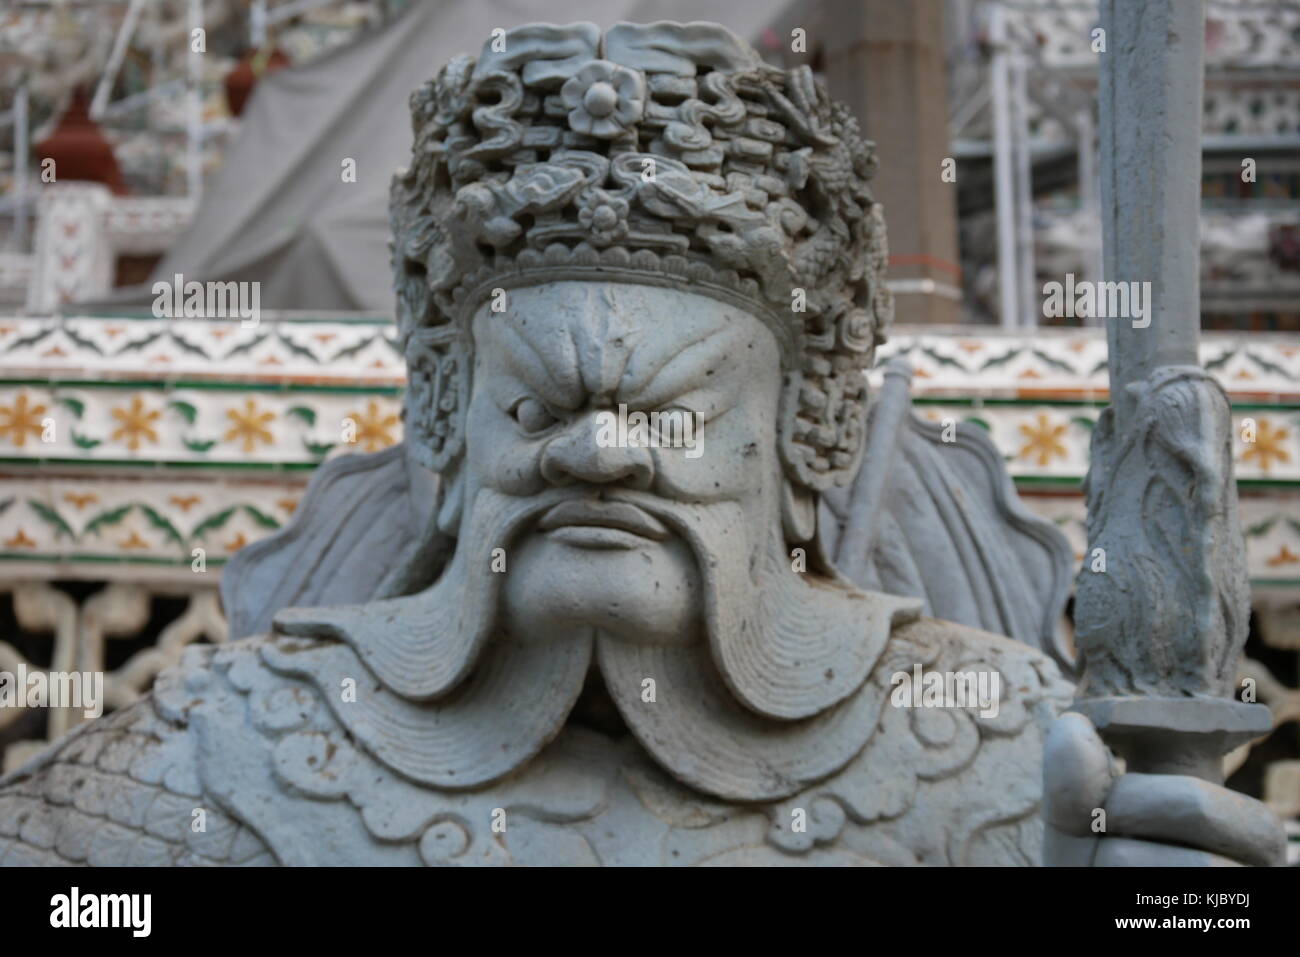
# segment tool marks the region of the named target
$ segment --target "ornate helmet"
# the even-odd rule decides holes
[[[411,168],[395,175],[390,193],[398,318],[410,373],[405,414],[413,451],[425,465],[439,471],[460,454],[470,373],[468,319],[492,290],[559,279],[595,279],[677,286],[737,303],[766,323],[780,343],[786,375],[780,424],[782,460],[790,478],[817,492],[850,481],[861,459],[866,399],[864,371],[892,315],[892,300],[883,280],[886,251],[884,219],[866,184],[875,169],[874,151],[843,104],[831,102],[806,66],[789,72],[764,63],[748,45],[715,23],[618,24],[603,35],[595,24],[530,25],[497,34],[477,59],[458,56],[410,99],[415,138]]]

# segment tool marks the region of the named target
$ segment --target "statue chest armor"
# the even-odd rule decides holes
[[[296,865],[566,865],[1037,864],[1041,842],[1039,812],[1042,729],[1068,698],[1069,687],[1045,660],[1007,641],[982,656],[998,668],[1007,691],[995,717],[968,709],[909,707],[885,701],[866,747],[839,772],[779,802],[724,801],[687,788],[654,763],[631,735],[613,737],[570,721],[542,751],[513,773],[485,787],[453,791],[415,782],[360,747],[322,697],[330,691],[266,667],[255,640],[201,652],[159,684],[154,697],[161,716],[187,723],[205,796],[257,832],[280,863]],[[901,642],[899,661],[916,659],[915,644]],[[951,658],[959,648],[946,647],[931,659]]]

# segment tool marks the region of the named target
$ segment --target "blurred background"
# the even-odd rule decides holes
[[[748,39],[772,63],[810,66],[855,112],[881,160],[875,188],[887,211],[897,322],[884,355],[906,355],[915,367],[914,400],[919,414],[987,428],[1028,506],[1063,529],[1081,559],[1086,542],[1081,488],[1091,431],[1106,398],[1104,330],[1081,320],[1043,318],[1043,283],[1102,278],[1098,210],[1096,2],[1078,0],[5,0],[0,13],[0,666],[106,671],[110,706],[133,701],[187,643],[228,638],[216,591],[225,559],[290,521],[313,469],[328,455],[383,449],[400,440],[401,357],[394,344],[386,201],[389,178],[411,148],[407,96],[457,52],[476,54],[493,29],[531,21],[717,20]],[[1231,756],[1233,786],[1266,799],[1286,818],[1300,818],[1300,112],[1300,0],[1208,0],[1202,153],[1202,360],[1230,392],[1240,440],[1235,451],[1252,586],[1252,630],[1243,667],[1277,720],[1273,736]],[[263,319],[154,319],[152,281],[257,281]],[[0,750],[9,768],[81,720],[77,711],[0,709]]]

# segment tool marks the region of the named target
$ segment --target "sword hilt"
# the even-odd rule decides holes
[[[1224,698],[1193,697],[1118,696],[1086,699],[1075,702],[1071,709],[1089,718],[1109,747],[1125,760],[1128,772],[1190,775],[1218,784],[1223,782],[1223,756],[1236,747],[1267,734],[1272,728],[1272,718],[1268,707]]]

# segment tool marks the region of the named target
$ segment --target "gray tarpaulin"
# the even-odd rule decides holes
[[[388,253],[387,190],[393,170],[407,164],[411,143],[408,95],[457,53],[477,54],[494,29],[538,20],[562,24],[586,19],[606,27],[620,20],[643,22],[665,19],[716,20],[750,40],[788,5],[789,0],[420,0],[389,26],[307,64],[263,77],[244,114],[242,128],[206,191],[191,227],[168,252],[147,284],[117,290],[112,296],[87,305],[132,308],[152,303],[151,282],[181,273],[186,281],[261,281],[261,308],[289,310],[356,310],[388,315],[393,308]],[[345,158],[356,160],[356,183],[344,183],[340,172]]]

